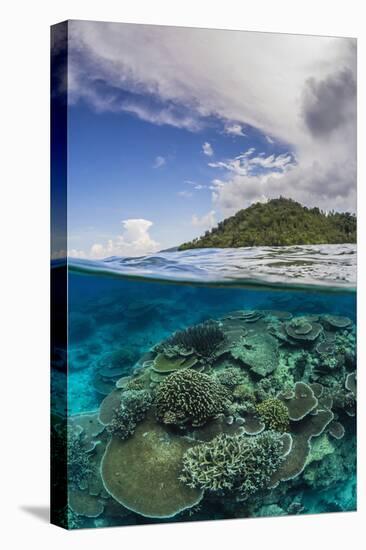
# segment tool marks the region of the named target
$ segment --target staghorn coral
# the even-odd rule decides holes
[[[289,425],[289,419],[288,410],[286,406],[283,402],[276,398],[269,398],[264,401],[256,406],[256,411],[260,418],[264,423],[266,428],[272,430],[279,432],[284,432],[288,431]]]
[[[266,488],[272,474],[277,470],[283,459],[283,451],[284,443],[279,433],[268,431],[255,437],[237,436],[232,437],[222,433],[209,442],[189,449],[183,456],[183,468],[180,479],[191,488],[199,488],[217,492],[235,492],[239,500],[244,500],[261,489]]]
[[[111,435],[119,437],[121,439],[125,439],[131,435],[134,431],[138,422],[144,419],[146,413],[152,403],[152,398],[150,393],[146,390],[125,390],[122,394],[119,408],[115,409],[111,422],[107,426],[107,430]]]
[[[228,397],[228,392],[223,386],[207,375],[188,369],[171,374],[161,383],[157,391],[155,399],[156,411],[156,416],[158,420],[166,424],[172,424],[181,425],[190,424],[193,426],[201,426],[209,419],[224,411]]]
[[[157,351],[161,351],[165,352],[165,348],[169,353],[172,349],[178,349],[180,355],[189,352],[193,351],[198,355],[206,359],[211,359],[218,347],[224,343],[225,337],[223,332],[216,321],[207,321],[197,325],[174,333],[171,337],[157,347]]]

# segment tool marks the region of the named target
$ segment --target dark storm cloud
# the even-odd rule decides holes
[[[350,69],[344,69],[320,81],[313,78],[307,79],[303,100],[303,117],[307,127],[310,131],[313,137],[325,137],[342,126],[347,124],[349,117],[354,117],[356,102],[356,84],[353,73]]]

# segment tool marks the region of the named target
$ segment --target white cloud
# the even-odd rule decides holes
[[[149,231],[153,224],[151,221],[143,219],[128,219],[121,222],[123,227],[122,234],[113,239],[108,239],[105,244],[96,243],[91,246],[89,253],[85,253],[84,251],[75,249],[69,250],[69,257],[80,258],[102,259],[111,256],[141,256],[159,251],[160,244],[150,237]]]
[[[210,143],[208,142],[204,142],[202,146],[203,153],[208,156],[213,156],[214,152],[213,153],[213,149]]]
[[[252,158],[248,161],[249,165],[256,165],[265,168],[269,169],[273,168],[277,168],[282,170],[286,168],[289,164],[293,162],[293,159],[291,155],[287,153],[284,154],[276,155],[273,154],[267,157],[261,156],[256,157]]]
[[[189,180],[185,180],[185,183],[192,185],[195,190],[201,190],[206,188],[209,186],[201,184],[194,181]]]
[[[225,133],[230,135],[239,136],[245,137],[247,135],[243,132],[243,128],[240,124],[232,123],[234,124],[229,124],[225,125],[224,130]]]
[[[246,207],[255,202],[259,202],[282,195],[299,201],[303,204],[310,206],[318,206],[326,210],[333,208],[337,210],[347,210],[354,211],[354,188],[348,185],[349,180],[356,180],[356,165],[346,166],[342,161],[326,166],[311,157],[301,164],[287,164],[284,169],[276,172],[269,170],[263,174],[255,174],[251,173],[243,174],[237,172],[232,174],[228,179],[214,179],[211,185],[213,204],[219,208],[224,216],[232,215],[238,210]]]
[[[166,164],[166,160],[165,158],[161,156],[157,156],[154,161],[153,166],[155,168],[159,168],[165,165]]]
[[[269,144],[274,144],[275,142],[276,141],[269,136],[267,135],[266,134],[265,138]]]
[[[288,149],[295,152],[298,166],[285,173],[281,181],[282,188],[293,197],[306,199],[308,203],[327,202],[328,206],[355,207],[356,126],[355,91],[356,65],[356,45],[353,39],[283,34],[212,30],[126,24],[71,21],[69,25],[69,66],[68,75],[71,103],[83,98],[98,111],[127,111],[156,124],[167,124],[196,131],[203,127],[208,116],[212,116],[222,121],[223,129],[233,127],[233,121],[240,127],[254,126],[272,140],[289,143]],[[233,172],[235,178],[247,176]],[[221,193],[217,199],[219,208]],[[142,100],[147,94],[149,101]]]
[[[180,191],[176,194],[178,194],[178,196],[185,198],[190,198],[194,195],[192,194],[194,193],[187,191],[182,190],[184,191]]]
[[[216,223],[216,214],[215,210],[211,210],[211,211],[201,217],[194,215],[192,217],[192,225],[196,227],[198,227],[203,230],[211,229]]]
[[[211,162],[207,164],[212,168],[219,168],[240,176],[255,175],[258,171],[258,166],[264,170],[278,171],[285,171],[294,161],[292,154],[287,153],[276,155],[273,154],[266,157],[261,154],[255,157],[251,157],[255,150],[253,147],[244,153],[232,159],[227,159],[223,161]]]
[[[68,252],[68,256],[74,258],[79,258],[83,259],[87,258],[87,253],[86,255],[85,251],[77,249],[70,249]]]

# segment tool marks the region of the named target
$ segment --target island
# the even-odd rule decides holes
[[[178,250],[185,250],[197,248],[232,248],[254,246],[279,246],[327,244],[356,243],[357,219],[355,214],[349,212],[323,211],[317,207],[309,208],[289,198],[280,197],[263,203],[259,202],[253,204],[247,208],[239,210],[236,214],[221,221],[213,228],[200,237],[179,246]]]

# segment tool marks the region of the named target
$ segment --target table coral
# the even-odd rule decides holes
[[[287,409],[290,420],[298,421],[303,418],[317,406],[318,402],[317,398],[315,396],[313,391],[310,386],[302,382],[296,382],[294,389],[295,394],[293,398],[289,399],[282,399]],[[281,394],[279,396],[281,399]]]
[[[278,363],[279,356],[278,349],[278,344],[276,339],[268,333],[253,333],[243,337],[242,337],[232,349],[231,353],[233,357],[249,367],[254,373],[262,377],[267,375],[274,371]]]
[[[146,517],[159,518],[173,517],[180,512],[199,503],[203,495],[200,489],[190,488],[182,483],[178,478],[180,471],[184,452],[197,443],[187,438],[178,436],[168,432],[164,426],[157,424],[153,417],[148,415],[146,419],[138,425],[133,436],[125,440],[113,437],[108,445],[102,461],[101,470],[103,480],[106,490],[114,499],[128,509]]]
[[[319,323],[315,322],[309,317],[298,317],[294,318],[285,324],[285,330],[288,336],[292,339],[310,343],[317,339],[322,331],[322,327]]]

